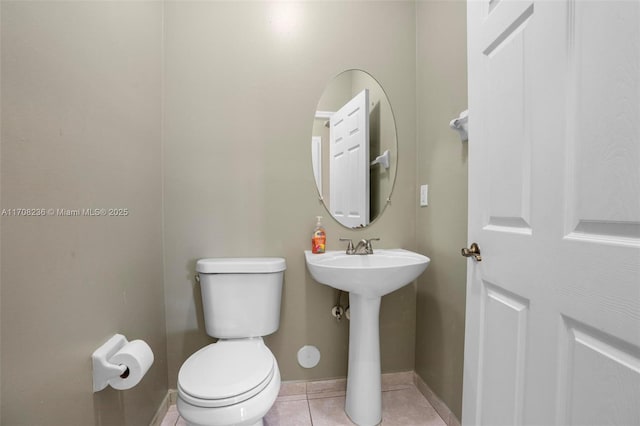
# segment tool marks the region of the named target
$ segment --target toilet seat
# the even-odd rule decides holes
[[[217,343],[206,346],[195,353],[185,361],[180,370],[178,378],[178,391],[181,398],[186,402],[195,406],[211,408],[228,406],[240,403],[260,393],[271,381],[277,368],[274,356],[264,344],[261,338],[249,339],[221,340]]]
[[[266,388],[272,380],[275,372],[271,370],[270,375],[260,384],[254,388],[246,392],[229,398],[215,399],[203,399],[195,397],[186,392],[183,387],[178,384],[178,392],[181,398],[186,402],[192,405],[205,408],[216,408],[234,405],[245,401],[258,394]]]

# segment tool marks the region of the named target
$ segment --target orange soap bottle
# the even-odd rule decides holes
[[[322,226],[321,221],[322,217],[317,215],[317,223],[312,235],[312,253],[325,253],[326,238],[326,234],[325,230]]]

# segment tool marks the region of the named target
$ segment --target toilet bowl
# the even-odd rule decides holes
[[[204,259],[197,262],[196,270],[199,274],[207,334],[219,338],[218,342],[204,347],[189,357],[180,368],[177,386],[178,390],[177,409],[189,425],[198,426],[263,425],[263,418],[272,406],[279,392],[281,379],[277,361],[261,337],[273,333],[278,327],[283,273],[286,267],[284,259],[276,258],[256,258],[236,259]]]
[[[274,403],[280,388],[280,375],[277,363],[272,353],[264,344],[262,338],[221,340],[217,343],[206,346],[190,356],[180,369],[178,381],[178,409],[182,417],[190,424],[197,426],[255,425],[262,425],[262,419]]]

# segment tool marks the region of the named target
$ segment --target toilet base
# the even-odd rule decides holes
[[[245,426],[265,426],[263,419],[260,419],[258,422],[248,425]],[[193,423],[186,422],[187,426],[201,426]],[[236,426],[235,424],[234,426]]]
[[[255,423],[254,423],[247,425],[242,424],[238,425],[232,425],[235,426],[265,426],[263,419],[260,419],[260,420]],[[191,423],[187,421],[186,422],[187,426],[203,426],[198,424],[194,423]]]

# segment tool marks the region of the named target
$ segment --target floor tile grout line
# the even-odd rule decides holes
[[[346,393],[339,394],[335,395],[330,395],[324,396],[320,395],[323,393],[313,393],[313,398],[309,398],[308,394],[306,400],[310,401],[313,400],[317,400],[333,398],[342,397],[346,396]],[[411,386],[407,386],[407,387],[396,389],[391,389],[380,391],[383,393],[404,391],[412,388]],[[284,402],[290,402],[288,401],[281,401]]]
[[[332,396],[318,397],[311,398],[313,399],[308,399],[308,401],[315,400],[320,400],[336,398],[342,398],[346,396],[347,395],[336,395]]]
[[[313,418],[310,406],[310,402],[308,398],[307,399],[307,406],[309,415],[309,419],[311,424],[310,426],[313,426]]]

